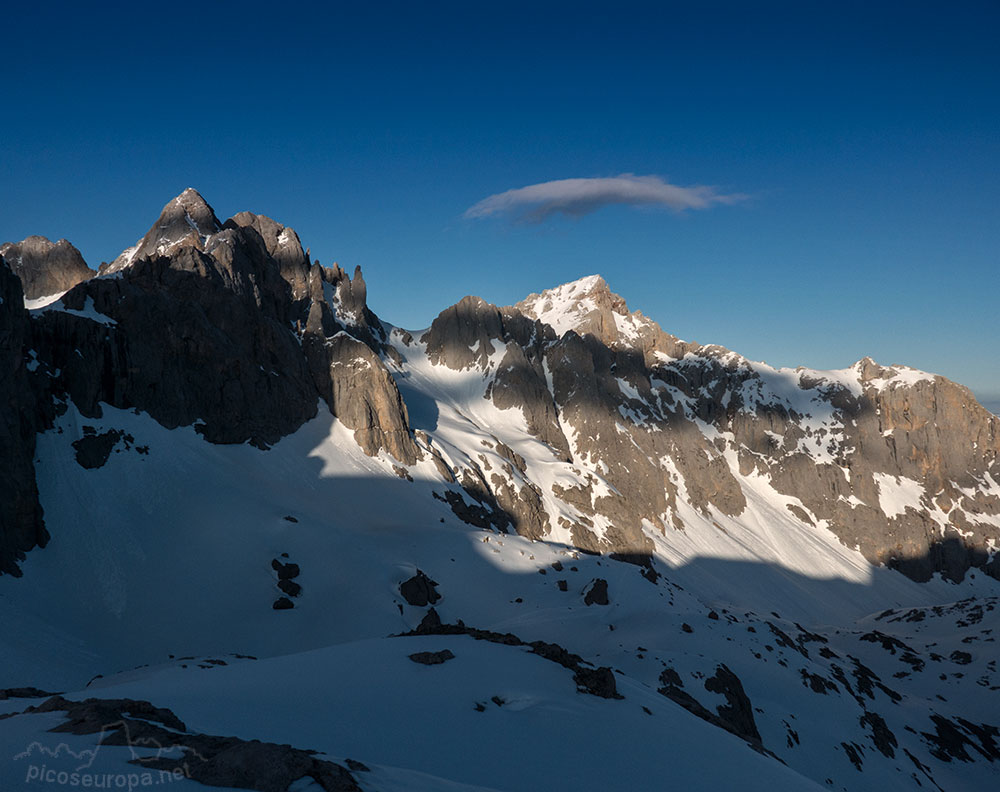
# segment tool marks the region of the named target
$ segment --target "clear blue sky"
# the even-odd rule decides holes
[[[394,324],[422,328],[442,309],[470,292],[502,305],[554,284],[599,271],[627,301],[684,339],[718,343],[774,364],[843,367],[867,354],[884,363],[902,362],[957,378],[987,400],[1000,402],[1000,60],[998,3],[605,3],[505,3],[305,4],[289,3],[116,4],[7,4],[0,56],[0,242],[38,233],[74,242],[92,266],[111,259],[148,229],[162,205],[187,186],[197,187],[223,218],[245,208],[293,226],[321,262],[364,267],[372,309]],[[706,185],[747,199],[678,213],[661,207],[607,206],[581,216],[554,214],[537,223],[518,222],[510,212],[468,219],[464,212],[490,195],[554,180],[618,176],[624,173],[658,177],[676,186]]]

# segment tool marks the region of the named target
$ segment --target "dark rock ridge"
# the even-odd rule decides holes
[[[21,285],[18,279],[0,258],[0,461],[0,573],[20,574],[17,562],[24,559],[24,553],[47,542],[48,534],[44,526],[34,471],[36,420],[34,413],[34,399],[29,382],[25,356],[26,341],[30,333],[28,314],[24,309]]]
[[[560,645],[539,640],[528,642],[511,633],[504,633],[467,626],[460,620],[455,624],[443,624],[432,609],[428,615],[434,613],[434,619],[425,618],[416,629],[400,635],[400,637],[434,635],[465,635],[477,640],[508,646],[529,648],[531,653],[572,671],[578,692],[610,699],[621,699],[625,697],[618,692],[613,670],[607,666],[595,667],[580,656],[570,652]],[[448,650],[443,650],[450,655],[455,656]],[[427,659],[415,660],[424,663]],[[449,658],[445,658],[436,662],[443,662]]]
[[[316,758],[316,752],[279,744],[191,732],[172,711],[141,700],[88,698],[82,701],[71,701],[55,695],[36,707],[29,707],[25,713],[65,713],[65,720],[50,731],[80,735],[100,734],[100,745],[152,748],[148,755],[131,759],[130,763],[144,769],[175,773],[175,778],[188,778],[207,786],[256,790],[260,792],[284,792],[301,779],[308,778],[319,788],[328,792],[360,792],[360,787],[349,769],[333,762]],[[148,786],[161,779],[151,776],[142,786]],[[363,764],[355,762],[355,769],[365,768]],[[137,772],[136,782],[142,781]]]
[[[79,251],[64,238],[55,243],[42,236],[30,236],[18,243],[5,243],[0,246],[0,254],[20,279],[25,299],[30,300],[61,293],[94,276],[95,272],[88,267]]]
[[[4,493],[0,531],[0,570],[13,572],[23,553],[47,540],[31,466],[35,433],[51,426],[54,418],[72,403],[85,417],[100,418],[103,404],[146,412],[166,428],[193,425],[210,443],[249,443],[265,449],[316,415],[320,401],[356,434],[359,445],[371,456],[385,451],[406,465],[422,456],[409,430],[405,405],[382,360],[385,330],[366,304],[366,288],[359,269],[351,279],[340,268],[311,263],[295,232],[266,217],[243,212],[222,224],[198,192],[189,189],[166,205],[154,225],[135,246],[102,268],[100,277],[81,279],[68,264],[63,271],[46,270],[50,284],[55,272],[70,289],[58,302],[30,314],[24,309],[20,283],[5,264],[0,275],[0,331],[3,335],[0,392],[6,406],[0,438],[5,463],[0,481]],[[25,252],[41,248],[29,240],[12,250],[26,263],[20,274],[36,284],[40,270]]]
[[[704,686],[707,691],[723,695],[727,703],[717,705],[715,714],[710,711],[686,690],[679,674],[670,666],[661,671],[659,692],[698,717],[743,739],[757,751],[774,756],[764,746],[755,722],[752,703],[744,691],[741,681],[726,665],[722,664],[716,668],[716,672],[705,681]]]

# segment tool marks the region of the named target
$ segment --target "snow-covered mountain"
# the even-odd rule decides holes
[[[931,374],[865,359],[845,370],[776,369],[720,347],[683,342],[625,304],[599,276],[586,277],[503,308],[467,297],[419,332],[393,327],[369,310],[363,276],[311,262],[294,230],[245,211],[222,223],[196,190],[170,201],[148,234],[94,277],[44,252],[0,268],[0,458],[0,686],[0,789],[59,785],[59,772],[160,783],[169,771],[171,788],[438,790],[551,788],[984,789],[1000,781],[996,631],[1000,624],[1000,422],[961,386]]]

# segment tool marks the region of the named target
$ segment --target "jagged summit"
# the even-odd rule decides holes
[[[589,333],[608,344],[636,342],[643,333],[661,332],[659,326],[645,317],[638,311],[630,312],[625,299],[613,292],[600,274],[593,274],[559,286],[528,296],[513,307],[525,315],[550,325],[559,337],[571,330],[581,335]]]
[[[840,386],[858,397],[865,386],[878,390],[934,381],[937,375],[901,364],[883,365],[867,356],[847,368],[823,371],[801,366],[794,369],[776,368],[760,361],[753,361],[725,347],[715,344],[702,345],[685,342],[663,331],[656,322],[643,315],[640,310],[630,311],[624,298],[612,291],[605,279],[600,274],[593,274],[528,296],[513,307],[525,315],[551,326],[559,338],[571,330],[580,335],[591,334],[605,344],[630,346],[651,353],[661,361],[680,358],[689,353],[713,357],[731,367],[766,370],[775,373],[795,373],[805,381],[823,381]]]
[[[33,300],[64,292],[78,283],[90,278],[95,274],[87,265],[78,249],[65,239],[61,239],[54,243],[44,236],[32,235],[17,243],[7,242],[0,246],[0,253],[21,281],[25,300]]]
[[[222,226],[213,209],[195,189],[189,187],[163,207],[158,219],[146,234],[132,247],[125,250],[112,262],[101,270],[101,275],[117,272],[139,259],[168,253],[177,248],[190,245],[203,250],[210,237],[221,230]]]

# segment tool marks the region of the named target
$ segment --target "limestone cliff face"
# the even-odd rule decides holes
[[[0,398],[6,406],[0,422],[1,493],[0,571],[14,572],[24,552],[46,541],[33,470],[34,437],[71,403],[85,416],[100,417],[103,405],[145,412],[168,429],[192,424],[210,443],[250,443],[264,449],[298,429],[323,403],[355,433],[358,443],[370,455],[384,450],[406,465],[421,457],[409,430],[405,405],[381,358],[385,331],[366,303],[366,288],[359,270],[351,280],[341,269],[311,264],[295,232],[266,217],[243,212],[222,224],[198,192],[189,189],[166,205],[151,230],[94,278],[65,262],[70,245],[32,238],[6,249],[18,256],[19,274],[39,295],[68,289],[62,298],[29,313],[24,308],[20,281],[5,263],[0,276]]]
[[[369,346],[345,332],[341,331],[329,338],[306,336],[304,346],[316,386],[332,412],[346,426],[354,431],[355,440],[367,454],[375,456],[382,449],[404,464],[414,464],[421,455],[410,432],[406,407],[392,377],[382,362]]]
[[[156,222],[134,246],[124,251],[113,261],[100,269],[101,274],[120,272],[136,261],[170,254],[178,248],[192,246],[202,250],[209,237],[221,230],[221,224],[213,210],[196,190],[190,187],[164,206]]]
[[[528,298],[512,308],[499,308],[470,297],[442,313],[424,339],[431,360],[455,369],[486,366],[490,354],[504,355],[485,394],[498,408],[522,407],[531,432],[573,463],[578,481],[551,487],[564,509],[549,522],[570,530],[574,544],[589,551],[649,554],[658,535],[670,544],[670,531],[685,529],[684,508],[704,514],[742,518],[750,491],[763,487],[782,500],[792,524],[827,529],[874,564],[885,564],[921,581],[938,572],[957,581],[971,568],[979,568],[1000,579],[1000,443],[1000,420],[977,404],[968,390],[947,380],[903,367],[882,367],[867,359],[841,372],[778,369],[749,361],[725,348],[682,342],[627,306],[599,277],[593,276]]]
[[[278,264],[280,275],[290,285],[292,301],[299,301],[307,297],[310,266],[309,258],[296,232],[265,216],[243,211],[226,221],[225,228],[252,228],[260,237],[269,256]]]
[[[24,559],[24,553],[37,546],[44,546],[48,539],[43,521],[34,472],[35,430],[35,401],[28,381],[27,360],[25,355],[28,332],[28,315],[24,308],[21,283],[0,256],[0,461],[0,573],[19,574],[17,562]]]
[[[64,292],[81,282],[93,277],[95,273],[89,268],[78,250],[64,238],[55,243],[42,236],[30,236],[18,243],[5,243],[0,246],[0,256],[4,257],[16,276],[20,279],[25,299],[31,300]]]
[[[136,258],[114,278],[102,277],[83,283],[66,294],[57,306],[39,313],[32,321],[32,344],[48,375],[47,386],[55,398],[70,398],[85,415],[100,415],[100,404],[145,411],[166,427],[194,424],[211,442],[249,442],[262,447],[270,445],[315,415],[317,394],[291,326],[292,310],[289,289],[259,236],[253,229],[221,228],[208,237],[185,237],[171,247],[169,253]]]
[[[337,264],[328,269],[315,262],[307,274],[307,296],[302,311],[305,320],[299,323],[302,336],[302,346],[316,388],[326,402],[332,414],[354,432],[356,441],[371,456],[384,450],[404,464],[413,464],[421,455],[410,430],[406,406],[381,356],[388,349],[384,343],[386,335],[380,321],[367,307],[365,283],[359,267],[351,279]]]
[[[558,411],[547,386],[543,363],[545,347],[555,341],[555,334],[547,325],[534,321],[512,308],[499,308],[475,297],[468,297],[441,313],[421,340],[426,346],[428,358],[434,363],[460,370],[469,368],[486,369],[493,357],[497,357],[496,374],[491,383],[488,395],[500,409],[519,408],[534,433],[560,455],[568,456],[569,448],[559,422]]]
[[[845,389],[831,393],[831,406],[843,433],[832,441],[837,457],[823,465],[807,464],[808,456],[782,454],[780,448],[762,449],[751,422],[743,422],[737,439],[749,435],[744,449],[753,443],[760,449],[753,460],[747,452],[741,456],[742,468],[767,471],[780,491],[797,495],[818,519],[827,520],[845,543],[859,548],[870,561],[898,567],[912,577],[925,579],[938,570],[950,579],[961,579],[969,567],[984,568],[996,577],[999,571],[991,556],[1000,543],[1000,496],[995,486],[1000,468],[1000,420],[979,405],[967,389],[941,377],[918,375],[909,369],[883,368],[866,358],[854,367],[859,388],[853,392]],[[782,420],[785,436],[799,440],[802,431]]]

